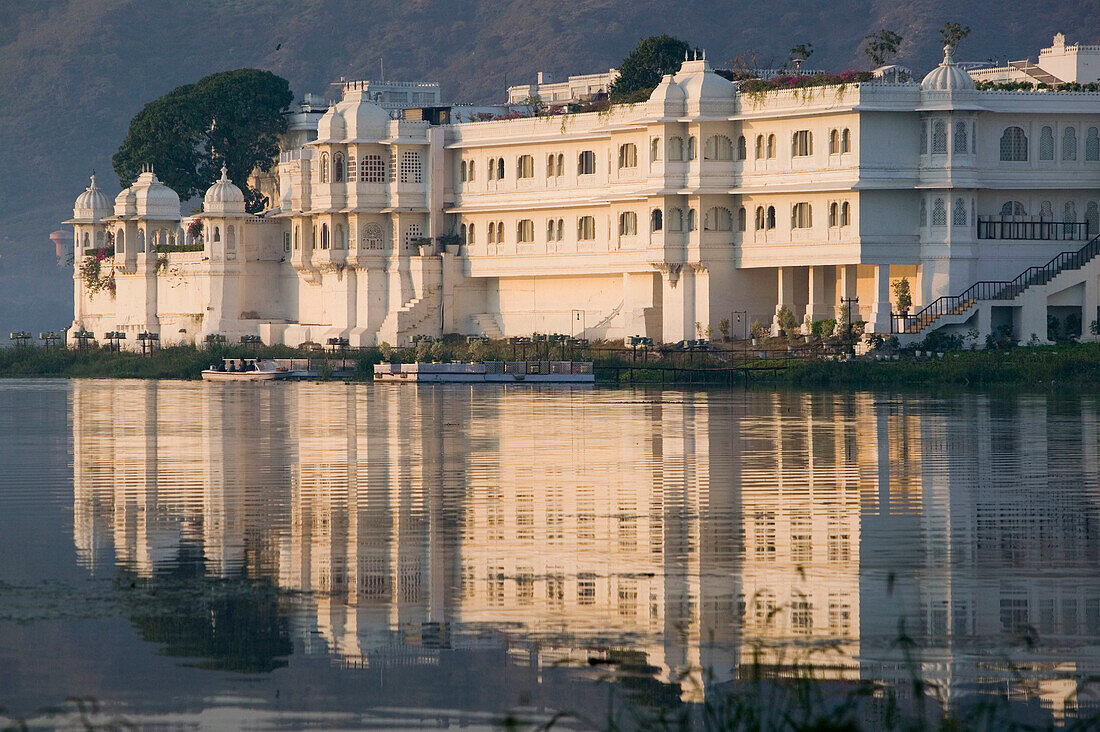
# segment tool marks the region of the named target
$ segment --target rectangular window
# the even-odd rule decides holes
[[[595,240],[595,219],[591,216],[583,216],[578,221],[578,240]]]
[[[578,157],[578,175],[589,175],[596,173],[596,160],[594,151],[582,151]]]
[[[578,605],[594,605],[596,600],[596,582],[595,575],[590,573],[579,573],[578,578],[577,589]]]
[[[517,178],[534,178],[534,160],[532,156],[528,155],[519,156],[517,163]]]
[[[812,132],[808,130],[801,130],[794,133],[792,145],[792,156],[799,157],[809,156],[813,154],[812,142]]]
[[[385,166],[381,155],[369,154],[362,157],[360,163],[360,181],[370,183],[383,183],[385,179]]]
[[[416,151],[403,151],[401,156],[400,183],[422,183],[422,175],[420,153]]]
[[[807,202],[796,203],[792,208],[792,212],[791,223],[792,229],[804,229],[812,227],[812,211],[811,204]]]
[[[534,224],[532,220],[528,219],[524,219],[517,223],[517,241],[522,243],[533,242],[534,240]]]

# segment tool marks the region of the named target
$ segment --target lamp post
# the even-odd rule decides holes
[[[126,333],[122,331],[109,331],[104,336],[108,343],[108,349],[117,352],[121,349],[120,341],[126,339]]]
[[[47,332],[39,332],[39,339],[43,341],[44,347],[48,349],[51,345],[59,342],[60,338],[59,333],[52,331]]]
[[[32,337],[31,333],[26,331],[16,331],[10,333],[10,339],[13,344],[18,347],[23,347],[27,346]]]
[[[74,339],[78,342],[78,347],[82,349],[87,348],[88,342],[95,339],[94,333],[86,330],[79,330],[74,333]]]

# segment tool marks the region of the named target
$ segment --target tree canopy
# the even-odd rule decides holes
[[[873,69],[887,64],[897,52],[903,40],[902,36],[890,29],[883,29],[873,34],[864,37],[864,52],[870,60]]]
[[[279,151],[279,135],[287,130],[284,113],[294,99],[287,80],[270,72],[254,69],[240,69],[212,74],[195,83],[178,87],[146,105],[131,121],[127,136],[111,162],[123,188],[132,184],[144,166],[151,165],[161,180],[185,200],[206,190],[219,176],[219,168],[225,164],[229,177],[245,192],[246,208],[250,213],[262,210],[267,202],[259,192],[247,188],[247,180],[254,168],[269,171]]]
[[[649,93],[659,84],[663,75],[678,71],[687,53],[691,50],[690,44],[665,34],[642,39],[635,48],[619,65],[619,75],[609,91],[612,102],[640,101],[648,98]]]

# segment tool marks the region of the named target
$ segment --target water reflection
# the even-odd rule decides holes
[[[632,392],[352,386],[75,382],[73,387],[74,539],[80,563],[94,574],[118,568],[133,624],[170,654],[203,657],[211,668],[269,671],[295,653],[324,656],[349,669],[438,665],[453,652],[497,653],[492,662],[530,671],[517,683],[540,687],[543,670],[565,668],[576,678],[602,678],[610,671],[648,703],[705,700],[760,664],[782,671],[807,663],[824,679],[906,681],[914,669],[938,686],[946,705],[989,687],[1041,708],[1048,718],[1096,708],[1091,694],[1076,694],[1077,680],[1100,671],[1100,609],[1097,403],[1040,396],[882,399],[870,394]],[[568,708],[575,698],[543,698],[549,706]],[[901,633],[915,639],[915,649],[895,642]]]

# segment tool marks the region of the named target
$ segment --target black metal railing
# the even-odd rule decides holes
[[[977,220],[977,239],[1006,239],[1027,240],[1078,241],[1088,240],[1093,233],[1088,222],[1057,222],[1040,219],[1026,219],[1019,217],[983,217],[979,216]]]
[[[979,281],[959,295],[940,297],[914,314],[891,314],[891,333],[917,333],[944,315],[958,314],[964,312],[981,300],[1012,300],[1032,285],[1044,285],[1064,270],[1078,269],[1100,253],[1100,236],[1096,236],[1079,250],[1060,253],[1043,266],[1032,266],[1011,281]]]

